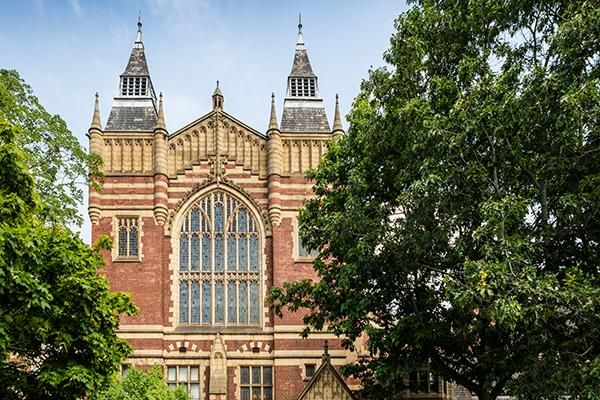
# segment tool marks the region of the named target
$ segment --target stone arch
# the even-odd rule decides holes
[[[255,201],[248,198],[246,193],[222,182],[209,184],[198,188],[182,201],[173,217],[171,236],[172,251],[170,265],[172,276],[171,288],[173,309],[173,320],[176,325],[224,327],[231,326],[261,326],[264,322],[264,293],[266,285],[266,229],[263,214]],[[211,207],[211,217],[200,207]],[[196,221],[195,227],[191,228],[192,220]],[[246,228],[242,229],[242,217]],[[222,214],[217,214],[217,206]],[[210,265],[206,270],[204,265]],[[221,222],[218,228],[217,221]],[[233,253],[228,252],[233,248]]]

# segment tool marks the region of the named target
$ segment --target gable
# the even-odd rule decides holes
[[[267,172],[267,161],[266,136],[239,121],[225,112],[214,110],[174,133],[168,138],[169,164],[169,175],[173,177],[194,165],[198,165],[215,157],[218,151],[221,159],[232,161],[254,174],[265,177]]]
[[[298,400],[355,400],[351,392],[343,380],[335,369],[330,363],[328,359],[317,371],[314,376],[305,388],[298,398]]]

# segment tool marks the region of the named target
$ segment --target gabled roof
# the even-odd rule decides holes
[[[220,115],[224,117],[224,119],[231,121],[232,123],[257,136],[262,140],[266,140],[266,136],[264,133],[260,132],[232,116],[223,110],[219,110]],[[198,124],[213,117],[213,115],[218,111],[212,110],[205,114],[169,135],[169,140],[171,140],[180,134],[186,131],[193,126]]]
[[[298,400],[355,400],[354,396],[335,368],[331,364],[326,342],[323,357],[323,362],[310,381],[298,397]]]

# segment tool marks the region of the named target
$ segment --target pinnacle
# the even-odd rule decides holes
[[[341,120],[340,112],[339,107],[339,97],[336,93],[336,101],[335,105],[334,122],[332,132],[334,134],[338,133],[342,133],[344,132]]]
[[[90,129],[94,128],[100,130],[102,130],[99,107],[99,96],[97,92],[96,91],[95,98],[95,103],[92,122],[90,128]]]
[[[276,130],[278,131],[279,130],[276,113],[275,101],[275,97],[274,93],[272,93],[271,100],[271,111],[269,124],[268,129],[268,131]]]
[[[158,118],[156,124],[156,128],[166,130],[163,107],[163,98],[162,91],[159,96],[159,101]]]

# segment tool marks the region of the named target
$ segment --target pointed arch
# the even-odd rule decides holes
[[[176,320],[179,326],[258,326],[262,323],[263,308],[264,258],[265,228],[257,206],[231,187],[223,184],[206,185],[184,201],[174,219],[172,230],[172,243],[174,251],[172,265],[176,278],[173,283]]]

